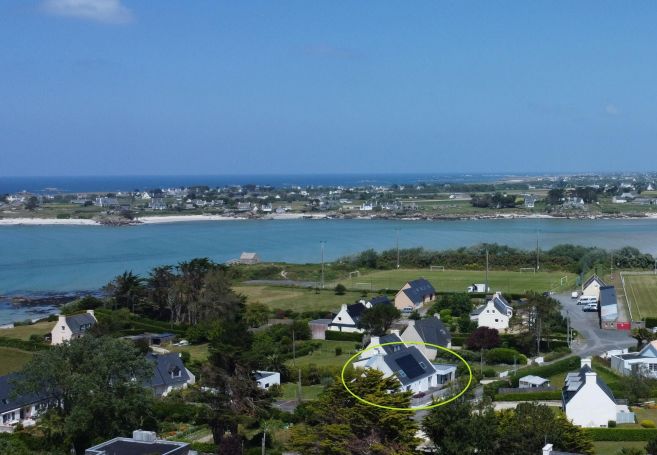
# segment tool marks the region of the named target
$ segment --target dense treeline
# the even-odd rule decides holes
[[[464,269],[481,270],[485,265],[485,250],[489,251],[489,265],[492,270],[517,270],[522,267],[533,267],[536,263],[536,250],[523,250],[497,244],[480,244],[474,246],[455,249],[438,251],[421,248],[400,249],[400,266],[408,268],[427,268],[431,265],[440,265],[450,269]],[[633,247],[624,247],[618,250],[610,251],[600,248],[564,244],[539,252],[540,266],[543,270],[560,270],[575,273],[585,273],[598,267],[600,273],[609,269],[612,259],[615,268],[636,269],[649,269],[654,267],[655,260],[651,254],[643,253]],[[364,268],[375,269],[394,269],[397,263],[397,249],[391,249],[380,252],[370,249],[355,255],[343,258],[339,262],[349,264],[354,269]]]

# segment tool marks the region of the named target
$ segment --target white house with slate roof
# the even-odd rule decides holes
[[[600,297],[600,288],[606,286],[607,286],[605,282],[596,275],[592,275],[588,280],[583,283],[582,288],[582,295],[591,296],[596,297],[599,301]]]
[[[280,385],[281,381],[279,372],[263,371],[255,371],[255,379],[258,387],[262,389],[268,389],[274,385]]]
[[[657,341],[652,341],[645,346],[638,352],[611,355],[611,368],[623,375],[630,375],[634,370],[651,377],[657,378]]]
[[[368,301],[362,300],[353,304],[343,304],[341,309],[328,326],[328,330],[357,333],[364,333],[363,329],[358,328],[358,323],[363,312],[366,309],[372,308],[374,306],[384,304],[391,304],[391,303],[387,296],[378,296]]]
[[[429,281],[423,278],[421,278],[406,283],[395,296],[395,305],[399,310],[410,309],[416,309],[420,307],[424,304],[435,300],[435,295],[436,291]]]
[[[24,426],[29,426],[34,425],[37,416],[47,408],[48,402],[44,397],[35,394],[25,395],[17,395],[13,393],[15,386],[14,382],[19,379],[19,375],[15,373],[3,376],[0,376],[0,432],[12,432],[15,426],[20,423]]]
[[[633,415],[625,405],[617,405],[616,401],[611,390],[597,375],[592,369],[590,358],[582,358],[580,370],[567,374],[562,392],[562,404],[567,417],[573,424],[584,427],[607,427],[609,421],[624,422],[633,421]]]
[[[479,327],[487,327],[496,329],[499,331],[507,330],[509,327],[509,321],[513,314],[513,309],[500,292],[496,292],[490,300],[489,299],[485,305],[482,305],[475,309],[470,315],[471,321],[477,322]]]
[[[97,321],[93,310],[87,310],[87,313],[76,314],[68,316],[60,315],[56,324],[51,331],[51,343],[54,345],[60,344],[73,339],[79,338],[85,334],[85,332],[95,325]]]
[[[417,320],[409,320],[408,325],[400,337],[403,342],[422,342],[442,346],[447,348],[451,348],[451,335],[448,329],[440,319],[440,315],[436,313],[434,317]],[[435,360],[438,349],[424,344],[418,344],[417,347],[429,360]]]
[[[161,397],[165,396],[173,391],[187,388],[187,386],[195,383],[195,377],[184,365],[179,353],[156,354],[151,352],[147,354],[146,358],[153,363],[153,374],[150,380],[146,385],[153,389],[156,396]]]

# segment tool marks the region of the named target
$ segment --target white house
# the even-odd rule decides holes
[[[252,265],[260,263],[260,259],[256,252],[242,252],[238,261],[240,264],[247,265]]]
[[[435,317],[430,317],[418,320],[409,320],[408,325],[400,337],[403,342],[422,342],[442,346],[447,348],[451,348],[451,335],[448,329],[440,319],[440,315],[436,312]],[[430,360],[435,360],[438,349],[433,347],[422,344],[415,346]]]
[[[531,375],[520,377],[519,382],[519,388],[529,388],[546,387],[550,387],[550,380],[537,376]]]
[[[626,353],[618,353],[611,355],[611,368],[623,375],[629,375],[634,371],[650,377],[657,378],[657,341],[651,341],[638,352]]]
[[[255,371],[255,379],[258,387],[262,389],[267,389],[272,386],[281,384],[280,374],[279,372],[261,371]]]
[[[51,344],[56,345],[74,339],[79,338],[85,334],[85,332],[95,325],[97,321],[93,310],[87,310],[87,313],[76,314],[68,316],[60,315],[56,324],[51,331]]]
[[[599,301],[600,297],[600,288],[606,286],[607,286],[605,282],[600,279],[597,275],[592,275],[582,286],[582,295],[591,296],[595,296]]]
[[[609,421],[622,422],[633,421],[633,415],[625,405],[617,405],[612,392],[606,384],[597,375],[592,369],[590,358],[582,358],[580,370],[567,374],[562,392],[562,405],[567,417],[573,424],[584,427],[607,427]]]
[[[365,331],[357,326],[364,310],[371,308],[376,305],[385,304],[391,304],[391,303],[387,296],[378,296],[368,301],[361,300],[353,304],[343,304],[340,310],[329,325],[327,330],[356,333],[362,333]]]
[[[410,281],[405,284],[396,295],[394,303],[397,308],[401,310],[408,309],[415,309],[420,307],[424,304],[435,300],[435,295],[436,291],[429,281],[423,278]]]
[[[509,321],[513,314],[513,309],[505,299],[500,292],[496,292],[491,299],[484,304],[475,309],[470,315],[471,320],[478,323],[478,327],[487,327],[497,329],[498,331],[507,330],[509,327]]]
[[[156,354],[151,352],[146,355],[147,360],[153,363],[153,373],[150,379],[145,385],[152,389],[156,396],[163,397],[175,390],[179,390],[184,389],[195,383],[195,377],[184,365],[179,353]]]
[[[15,426],[20,423],[24,426],[31,426],[35,424],[35,420],[39,413],[47,408],[47,401],[42,396],[36,395],[17,395],[13,393],[15,387],[14,383],[20,376],[15,373],[3,376],[0,376],[0,432],[12,432]]]

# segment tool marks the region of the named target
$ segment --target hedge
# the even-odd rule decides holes
[[[525,356],[514,349],[508,348],[494,348],[489,350],[485,354],[485,358],[487,363],[494,364],[504,364],[511,365],[515,362],[521,365],[525,365],[527,363],[527,359]]]
[[[584,431],[590,436],[593,441],[648,441],[656,437],[657,437],[657,429],[622,428],[585,428]]]
[[[453,335],[451,339],[451,342],[452,346],[463,346],[469,335]]]
[[[524,368],[511,378],[514,387],[518,387],[519,378],[528,375],[534,375],[548,378],[557,374],[577,370],[581,367],[581,361],[579,357],[573,356],[548,365],[540,366],[535,366]]]
[[[325,339],[335,341],[349,341],[362,342],[363,334],[358,333],[342,332],[333,331],[327,330],[325,333]]]
[[[552,391],[520,393],[495,394],[495,401],[529,401],[552,400],[561,400],[562,396],[561,391]]]
[[[657,318],[653,317],[646,317],[645,320],[645,327],[648,328],[652,328],[657,327]]]
[[[27,351],[37,351],[41,350],[48,349],[49,346],[43,342],[37,342],[29,340],[24,340],[13,338],[4,337],[0,337],[0,346],[5,347],[14,348]]]

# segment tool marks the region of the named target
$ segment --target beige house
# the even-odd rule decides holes
[[[600,279],[597,275],[593,275],[583,284],[582,289],[582,295],[588,296],[592,296],[596,297],[596,299],[600,300],[600,288],[607,286],[605,282]]]
[[[424,304],[435,300],[435,295],[436,291],[429,281],[423,278],[421,278],[406,283],[395,296],[395,307],[400,310],[413,310],[419,308]]]
[[[430,317],[415,321],[410,319],[408,325],[400,337],[403,342],[408,343],[419,342],[442,346],[447,348],[451,348],[451,335],[448,328],[444,325],[437,312],[434,317]],[[428,359],[432,361],[436,359],[438,349],[424,344],[419,344],[415,345]]]
[[[70,340],[82,337],[89,329],[95,325],[97,321],[93,310],[87,310],[87,313],[76,314],[68,316],[60,315],[56,324],[51,331],[51,343],[54,345],[60,344]]]

